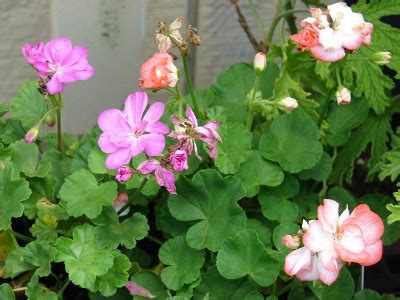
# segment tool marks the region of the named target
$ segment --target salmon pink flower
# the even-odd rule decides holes
[[[57,38],[50,41],[44,46],[43,53],[37,56],[34,66],[38,71],[40,77],[44,79],[48,79],[46,86],[49,94],[54,94],[63,92],[65,90],[66,84],[80,80],[87,80],[93,75],[94,71],[93,67],[88,62],[88,56],[87,49],[80,46],[72,46],[71,40],[66,38]],[[32,53],[32,48],[30,53]]]
[[[33,65],[38,62],[45,62],[44,53],[43,55],[44,49],[44,45],[43,41],[38,43],[34,45],[26,44],[22,47],[22,53],[25,59],[29,64]]]
[[[167,87],[175,87],[178,80],[178,70],[174,64],[172,56],[170,54],[163,52],[157,52],[152,57],[145,61],[140,70],[141,74],[141,78],[139,80],[140,84],[139,87],[146,89],[159,89]]]
[[[176,194],[175,179],[173,172],[167,169],[160,164],[160,162],[154,159],[148,159],[140,164],[137,169],[140,172],[145,175],[154,172],[155,177],[157,182],[161,187],[165,187],[170,194]]]
[[[219,122],[213,121],[209,121],[203,126],[198,126],[198,122],[196,117],[190,106],[187,106],[186,111],[186,115],[187,119],[180,120],[176,115],[171,116],[171,122],[175,125],[175,129],[169,136],[172,138],[176,139],[181,143],[179,148],[186,151],[189,156],[192,152],[194,150],[197,157],[201,160],[201,158],[198,154],[197,146],[195,142],[197,139],[205,143],[209,151],[209,156],[214,159],[217,155],[217,143],[222,142],[221,138],[217,132],[217,130],[220,126]]]
[[[376,214],[370,210],[368,206],[364,204],[357,206],[350,215],[347,207],[339,217],[338,211],[339,205],[335,200],[325,199],[324,204],[318,207],[318,220],[310,223],[309,228],[304,235],[303,242],[305,247],[318,255],[324,268],[332,272],[339,270],[339,265],[338,261],[342,260],[346,262],[355,262],[364,266],[368,266],[376,263],[382,258],[382,242],[381,238],[384,228],[381,218]]]
[[[311,48],[319,45],[319,29],[312,25],[307,25],[302,31],[297,34],[291,35],[291,39],[297,43],[297,47],[301,49],[302,50],[310,50]]]
[[[123,166],[118,168],[116,178],[117,181],[122,183],[125,182],[129,181],[133,174],[133,170],[127,166]]]
[[[143,152],[150,156],[160,156],[165,146],[165,141],[164,134],[169,133],[169,127],[159,121],[164,111],[164,104],[160,102],[156,102],[151,105],[143,117],[148,102],[148,98],[146,92],[137,92],[128,96],[125,102],[125,107],[123,111],[116,109],[109,109],[101,113],[98,118],[98,125],[103,132],[98,141],[98,145],[103,152],[108,153],[105,164],[108,169],[116,169],[130,162],[131,158],[136,156]]]
[[[186,151],[177,149],[174,153],[170,155],[169,160],[169,161],[175,172],[181,172],[186,170],[189,168],[187,159],[188,159]]]

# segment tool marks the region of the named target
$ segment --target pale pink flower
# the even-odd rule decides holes
[[[340,105],[345,105],[350,103],[351,101],[351,94],[349,90],[347,88],[343,87],[339,87],[335,94],[337,102]]]
[[[108,153],[105,164],[108,169],[116,169],[130,162],[131,158],[136,156],[143,152],[150,156],[160,156],[165,146],[165,141],[164,134],[169,133],[169,127],[159,121],[164,111],[164,104],[160,102],[156,102],[151,105],[143,117],[148,102],[148,98],[146,92],[137,92],[128,96],[125,102],[125,107],[123,111],[116,109],[109,109],[101,113],[98,118],[98,125],[103,132],[98,141],[98,145],[103,152]]]
[[[36,126],[32,128],[25,134],[24,140],[26,144],[31,144],[35,142],[39,134],[39,130],[38,126]]]
[[[88,56],[87,49],[80,46],[72,46],[71,40],[67,38],[57,38],[50,41],[44,46],[43,53],[43,60],[41,57],[35,61],[34,66],[38,71],[39,75],[43,78],[49,79],[46,85],[48,93],[51,94],[62,93],[66,87],[66,83],[74,82],[80,80],[87,80],[93,75],[94,71],[93,67],[88,62]]]
[[[131,295],[134,296],[140,296],[148,298],[153,298],[157,297],[155,296],[149,291],[133,281],[128,281],[125,286],[128,290]]]
[[[126,166],[121,166],[123,167],[119,167],[117,170],[116,180],[121,183],[129,181],[129,180],[132,176],[133,175],[133,171],[130,167]]]
[[[377,263],[382,258],[382,242],[381,238],[384,228],[381,218],[376,214],[370,210],[368,206],[364,204],[357,206],[350,215],[347,207],[339,217],[338,213],[339,205],[335,200],[325,199],[323,205],[318,206],[318,220],[310,223],[309,228],[305,234],[303,240],[304,246],[313,252],[318,254],[322,264],[328,271],[335,272],[339,270],[339,261],[354,262],[367,266]]]
[[[297,100],[291,97],[287,97],[281,100],[281,105],[286,109],[290,111],[294,110],[294,109],[298,108],[299,105]]]
[[[34,45],[26,44],[22,47],[22,53],[25,59],[29,64],[33,65],[38,62],[45,62],[44,53],[44,42],[38,42],[38,43]]]
[[[175,179],[173,172],[167,169],[160,164],[160,162],[154,159],[148,159],[140,164],[137,169],[137,170],[143,174],[149,174],[154,172],[155,177],[157,182],[161,187],[165,187],[170,194],[176,194]]]
[[[178,149],[174,153],[170,155],[169,160],[170,163],[175,172],[181,172],[186,170],[189,168],[188,165],[188,159],[186,151]]]
[[[254,68],[256,71],[257,72],[263,72],[265,70],[266,66],[266,57],[264,53],[260,52],[259,52],[255,55],[254,62]]]
[[[196,117],[190,106],[187,106],[186,111],[186,115],[187,119],[182,120],[175,116],[176,115],[171,116],[171,122],[175,125],[175,129],[169,136],[172,138],[177,139],[180,143],[180,149],[185,150],[189,156],[192,152],[194,150],[197,157],[201,160],[201,158],[198,154],[197,146],[195,142],[197,139],[205,143],[209,151],[209,156],[214,159],[217,155],[217,143],[222,142],[221,138],[217,132],[217,130],[220,126],[219,122],[213,121],[209,121],[203,126],[198,126],[198,122]]]
[[[116,198],[113,202],[112,205],[116,212],[119,213],[122,208],[127,204],[129,199],[127,194],[125,193],[119,193]],[[124,216],[128,214],[130,210],[129,207],[127,209],[121,212],[119,216]]]
[[[141,78],[139,80],[140,84],[139,85],[140,88],[149,89],[159,89],[167,87],[175,87],[178,80],[178,70],[174,64],[172,56],[170,54],[162,52],[157,52],[152,57],[145,61],[140,70],[141,74]]]

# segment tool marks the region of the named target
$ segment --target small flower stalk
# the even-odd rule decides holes
[[[339,105],[346,105],[350,103],[351,101],[351,94],[349,90],[345,87],[341,86],[339,86],[335,94],[338,106]]]

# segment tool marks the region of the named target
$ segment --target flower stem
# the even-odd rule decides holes
[[[138,196],[145,185],[147,183],[148,179],[148,178],[145,177],[138,188],[136,190],[133,195],[128,201],[119,211],[121,213],[119,213],[120,215],[124,213],[132,203],[133,199],[134,199]]]
[[[191,97],[194,110],[194,112],[198,115],[201,113],[201,115],[204,119],[204,116],[200,111],[196,100],[192,82],[190,73],[189,68],[188,57],[189,56],[185,55],[183,56],[182,57],[183,63],[185,76],[189,92],[190,92]]]
[[[254,118],[253,107],[252,105],[254,101],[256,93],[259,83],[260,79],[260,75],[258,74],[256,74],[256,76],[253,88],[252,96],[248,106],[249,106],[247,118],[246,125],[249,130],[251,130]]]
[[[61,119],[61,96],[62,95],[58,94],[57,101],[56,114],[57,132],[57,150],[60,152],[62,152],[62,138]]]
[[[14,231],[12,231],[12,232],[16,238],[23,241],[28,242],[34,241],[34,238],[24,235]]]
[[[161,246],[162,244],[163,246],[163,242],[157,238],[154,237],[150,235],[147,235],[146,237],[147,239],[156,243]]]
[[[13,292],[17,292],[26,291],[27,289],[27,287],[22,287],[18,288],[14,288],[13,291]]]
[[[361,277],[360,290],[364,290],[364,285],[365,277],[364,279],[365,275],[365,270],[364,266],[361,266]]]
[[[62,296],[65,290],[68,286],[70,283],[70,279],[67,279],[63,286],[61,288],[57,293],[58,298],[62,299]]]
[[[252,0],[248,0],[248,4],[253,15],[256,21],[258,28],[264,39],[265,40],[267,36],[267,33],[259,16]]]

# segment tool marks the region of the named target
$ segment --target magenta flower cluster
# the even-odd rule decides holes
[[[188,158],[194,150],[197,157],[201,159],[198,153],[196,142],[198,140],[204,142],[209,150],[210,157],[215,158],[217,154],[217,144],[221,139],[217,132],[220,123],[211,121],[199,127],[196,116],[188,105],[185,113],[187,118],[181,119],[174,115],[170,118],[175,128],[171,133],[168,126],[160,121],[165,109],[164,104],[160,102],[154,102],[145,113],[148,102],[148,98],[146,92],[137,92],[128,96],[125,102],[124,110],[108,109],[99,115],[98,124],[102,132],[97,143],[103,152],[108,154],[105,164],[108,169],[117,169],[117,180],[124,183],[131,178],[132,174],[127,166],[132,158],[144,152],[148,158],[138,166],[137,170],[144,175],[153,173],[159,185],[166,188],[169,193],[176,194],[174,171],[181,172],[188,169]],[[167,153],[163,155],[165,148],[165,137],[167,133],[170,138],[177,140],[177,144],[168,148]],[[153,157],[160,157],[159,161]]]
[[[49,94],[55,94],[65,92],[66,84],[80,80],[88,80],[94,73],[94,68],[88,63],[88,54],[87,49],[80,46],[73,46],[70,39],[66,38],[57,38],[46,43],[40,42],[35,45],[25,44],[22,48],[23,55],[27,62],[35,68],[43,81]]]

